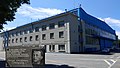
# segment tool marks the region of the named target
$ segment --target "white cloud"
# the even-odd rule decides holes
[[[41,19],[55,15],[61,13],[65,11],[63,11],[58,9],[50,8],[42,8],[40,7],[36,8],[32,7],[29,5],[28,5],[25,4],[21,6],[18,10],[17,14],[19,14],[23,16],[28,17],[32,19]],[[109,17],[105,18],[98,18],[101,20],[107,22],[107,24],[109,24],[112,28],[116,27],[120,28],[120,20]],[[116,31],[116,33],[119,37],[120,40],[120,30],[119,29],[115,29]],[[12,28],[8,28],[6,29],[10,29]],[[13,26],[13,28],[14,28],[14,27]]]
[[[48,8],[44,8],[38,7],[40,8],[34,8],[29,5],[23,4],[25,5],[23,5],[19,8],[17,13],[27,17],[29,17],[33,19],[40,19],[52,16],[60,13],[65,12],[63,11],[58,9]]]
[[[104,21],[110,25],[120,27],[120,20],[109,17],[107,18],[97,18],[99,19],[103,21]]]
[[[17,27],[5,27],[4,30],[10,30],[15,28]]]
[[[3,31],[2,29],[0,33],[6,31],[16,28],[14,27],[5,27],[4,29],[3,27]]]
[[[116,31],[116,35],[117,33],[119,40],[120,38],[120,31]]]
[[[119,40],[120,38],[120,20],[109,17],[107,18],[97,18],[99,19],[106,22],[108,24],[113,28],[117,28],[115,30],[117,35],[118,35]]]

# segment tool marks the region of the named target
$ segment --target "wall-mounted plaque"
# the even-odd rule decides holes
[[[45,52],[43,51],[45,51],[44,47],[39,47],[25,46],[9,46],[6,50],[6,58],[7,64],[6,62],[7,67],[41,67],[45,65]]]

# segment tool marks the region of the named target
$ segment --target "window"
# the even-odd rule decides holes
[[[64,21],[59,21],[58,23],[58,27],[64,27]]]
[[[86,44],[91,45],[99,45],[99,39],[91,37],[92,36],[86,36]]]
[[[7,42],[10,43],[10,40]]]
[[[30,41],[32,41],[32,36],[30,36]]]
[[[47,26],[45,25],[42,26],[42,31],[46,30]]]
[[[18,36],[18,32],[16,32],[16,36]]]
[[[27,34],[27,30],[24,30],[24,34]]]
[[[12,33],[12,37],[14,37],[14,33]]]
[[[22,31],[20,31],[20,35],[23,35]]]
[[[64,32],[62,31],[60,32],[59,33],[59,38],[64,38]]]
[[[14,43],[14,39],[12,39],[12,43]]]
[[[52,24],[49,24],[49,29],[54,29],[55,28],[55,24],[54,23],[50,23]]]
[[[35,27],[35,32],[39,32],[39,27]]]
[[[24,41],[27,42],[27,37],[26,38],[25,36]]]
[[[29,33],[33,33],[33,29],[29,29]]]
[[[61,50],[65,50],[65,45],[59,45],[59,48],[57,49]]]
[[[39,36],[37,34],[35,37],[36,42],[37,41],[39,40]]]
[[[2,42],[5,44],[5,41]]]
[[[16,38],[16,43],[18,43],[18,38]]]
[[[22,38],[20,38],[20,42],[22,42]]]
[[[50,33],[50,39],[54,39],[54,33]]]
[[[42,40],[46,40],[46,34],[42,34]]]

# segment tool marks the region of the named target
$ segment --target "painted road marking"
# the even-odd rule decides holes
[[[110,59],[108,60],[103,60],[110,66],[107,68],[110,68],[115,64],[117,60]]]
[[[103,60],[110,66],[111,65],[110,62],[106,61],[108,60]]]
[[[112,59],[110,60],[114,63],[117,61]]]
[[[120,59],[120,56],[118,56],[117,59]]]

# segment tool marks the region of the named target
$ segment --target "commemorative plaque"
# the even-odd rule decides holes
[[[45,63],[45,52],[44,47],[40,47],[26,46],[9,46],[6,50],[6,66],[9,67],[29,67],[33,68],[40,67],[44,67]]]

